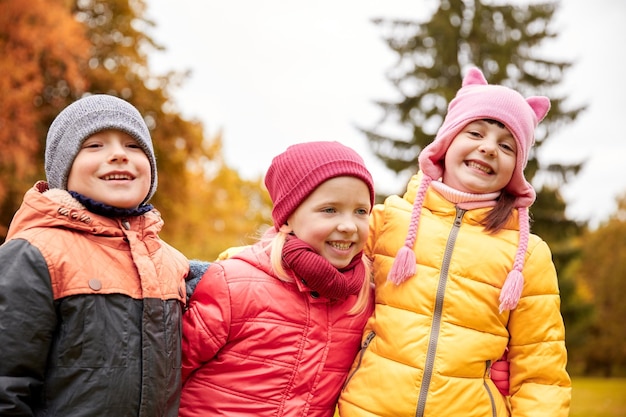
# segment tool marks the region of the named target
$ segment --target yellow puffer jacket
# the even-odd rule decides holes
[[[408,229],[414,197],[421,178],[420,174],[413,177],[403,198],[393,196],[373,210],[367,253],[372,257],[376,283],[375,312],[364,329],[363,347],[356,359],[340,398],[339,409],[341,417],[362,416],[460,416],[464,417],[511,416],[555,417],[568,415],[572,384],[565,369],[567,359],[557,278],[548,245],[534,234],[530,236],[523,273],[525,280],[522,297],[516,309],[499,313],[499,294],[507,274],[511,270],[519,239],[517,211],[506,228],[493,236],[485,233],[479,221],[489,209],[459,210],[430,187],[427,193],[421,215],[415,251],[418,265],[416,274],[399,286],[387,282],[387,276],[397,252],[403,244]],[[509,347],[511,403],[499,393],[489,377],[490,366]]]

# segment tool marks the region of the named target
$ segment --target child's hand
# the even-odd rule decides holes
[[[187,305],[189,304],[189,300],[201,278],[211,264],[208,262],[197,260],[190,260],[189,263],[190,267],[188,276],[186,277],[186,281]]]
[[[509,363],[507,359],[507,352],[497,361],[492,364],[491,369],[491,378],[500,393],[505,396],[509,396],[509,378],[510,374],[509,369]]]

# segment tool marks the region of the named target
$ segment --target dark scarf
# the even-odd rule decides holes
[[[356,255],[346,267],[338,269],[315,251],[312,247],[293,235],[289,235],[284,246],[282,256],[284,266],[295,273],[297,277],[312,290],[331,300],[342,300],[353,294],[358,294],[365,278],[365,268],[362,258],[362,252]]]
[[[153,206],[149,204],[142,205],[136,208],[126,209],[111,206],[94,200],[74,191],[68,191],[70,195],[83,205],[88,210],[93,213],[111,218],[133,217],[142,215],[152,210]]]

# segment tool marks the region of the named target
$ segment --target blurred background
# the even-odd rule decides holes
[[[335,139],[361,152],[373,173],[380,202],[386,195],[403,192],[408,178],[417,171],[417,154],[433,138],[468,66],[479,66],[490,83],[507,85],[527,95],[547,95],[553,108],[537,130],[536,145],[525,173],[537,189],[538,199],[531,209],[534,231],[549,243],[559,275],[571,373],[577,382],[626,381],[626,305],[620,295],[626,288],[626,140],[621,122],[626,111],[626,81],[623,75],[626,5],[623,0],[512,1],[458,0],[355,0],[303,2],[232,0],[225,2],[146,0],[0,0],[0,242],[4,241],[8,226],[27,189],[43,176],[43,153],[47,128],[60,110],[84,94],[110,93],[128,100],[142,112],[151,130],[159,166],[159,188],[152,202],[162,213],[166,223],[162,237],[191,258],[211,260],[228,247],[252,242],[261,226],[270,223],[271,204],[261,179],[272,158],[294,142]],[[609,395],[602,401],[618,401]]]

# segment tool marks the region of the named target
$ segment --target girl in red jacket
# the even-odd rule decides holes
[[[294,145],[274,158],[265,178],[265,183],[273,202],[272,214],[274,226],[266,232],[260,241],[228,259],[211,264],[192,295],[189,308],[183,319],[183,387],[180,416],[332,416],[341,387],[359,347],[363,327],[372,310],[370,277],[363,256],[363,248],[367,239],[369,214],[374,201],[373,181],[360,156],[351,149],[337,142],[312,142]]]

